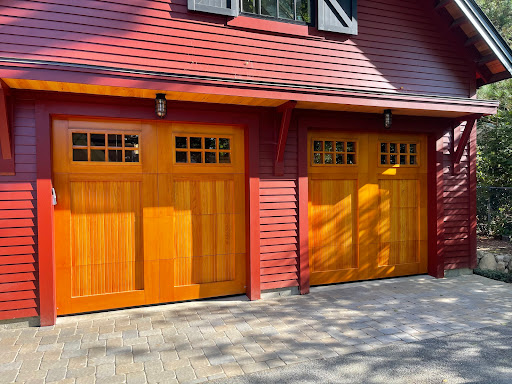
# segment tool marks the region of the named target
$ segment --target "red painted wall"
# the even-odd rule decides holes
[[[471,228],[471,215],[472,205],[477,203],[470,198],[470,168],[469,145],[466,146],[462,157],[460,163],[453,166],[451,153],[453,144],[454,148],[458,147],[459,142],[462,132],[465,128],[457,127],[454,131],[454,141],[451,132],[446,133],[443,139],[444,145],[444,176],[443,180],[444,232],[444,261],[445,269],[472,268],[472,258],[476,258],[476,253],[472,251]],[[476,157],[473,161],[472,167],[475,167]]]
[[[266,114],[262,123],[260,133],[260,220],[261,290],[298,286],[298,205],[297,182],[297,132],[296,125],[291,124],[289,129],[284,158],[284,176],[274,177],[274,166],[276,155],[278,122],[281,115],[275,114]]]
[[[247,240],[259,248],[259,264],[255,275],[250,271],[251,279],[260,280],[262,290],[276,288],[299,286],[299,250],[300,221],[299,202],[299,189],[299,165],[308,159],[300,157],[298,130],[313,127],[324,129],[338,129],[340,120],[347,126],[369,131],[383,130],[381,115],[296,110],[290,127],[285,153],[284,176],[274,177],[273,169],[277,140],[277,129],[280,115],[270,109],[186,103],[179,103],[169,112],[168,119],[179,121],[194,116],[204,122],[251,124],[252,143],[257,143],[258,157],[254,157],[259,167],[252,173],[258,180],[256,194],[248,193],[254,198],[259,195],[259,212],[258,241]],[[152,101],[88,96],[75,96],[40,93],[16,92],[14,123],[16,166],[16,176],[0,176],[0,319],[37,315],[37,281],[36,172],[35,105],[33,99],[38,97],[51,113],[154,119]],[[439,119],[395,116],[393,132],[408,132],[413,126],[415,131],[432,135],[434,145],[437,137],[442,137],[443,150],[440,154],[440,163],[444,171],[439,183],[442,212],[436,212],[443,220],[442,244],[438,244],[443,269],[471,267],[475,256],[473,251],[472,206],[474,200],[470,192],[470,176],[473,168],[469,167],[467,153],[463,156],[457,175],[451,175],[450,137],[441,133],[451,125],[447,119]],[[307,202],[302,207],[302,219],[307,218]],[[435,191],[428,203],[432,207],[436,206]],[[472,138],[470,153],[474,155],[475,136]],[[456,130],[455,148],[461,132]],[[251,295],[255,298],[259,296],[257,288]],[[307,237],[307,227],[303,234]]]
[[[36,180],[35,108],[33,100],[17,100],[14,109],[14,126],[15,164],[16,174],[12,176],[0,176],[0,320],[25,317],[37,316],[37,268],[37,245]]]
[[[65,0],[13,0],[0,5],[0,52],[2,57],[20,58],[167,72],[200,76],[207,76],[333,87],[435,94],[466,97],[470,96],[471,67],[458,46],[437,27],[429,1],[373,0],[358,0],[359,34],[351,38],[341,34],[320,32],[311,27],[307,36],[286,35],[286,23],[277,23],[283,34],[250,30],[226,25],[228,17],[187,11],[186,0],[161,1],[153,0],[111,1],[85,0],[71,4]]]

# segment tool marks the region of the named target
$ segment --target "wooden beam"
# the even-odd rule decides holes
[[[511,74],[507,71],[506,71],[492,75],[488,80],[488,83],[492,83],[507,79],[511,78]]]
[[[428,215],[429,219],[428,240],[428,273],[435,278],[444,278],[444,260],[445,246],[444,221],[445,217],[444,212],[444,199],[443,195],[444,191],[443,140],[443,136],[440,131],[439,133],[430,134],[428,140],[428,156],[429,160],[428,165]]]
[[[468,153],[469,159],[468,165],[469,169],[469,230],[470,252],[470,259],[469,268],[474,269],[477,267],[477,176],[476,172],[477,158],[477,130],[473,129],[469,139],[469,149]]]
[[[249,216],[246,231],[248,232],[249,250],[249,262],[246,266],[247,270],[247,283],[246,294],[250,300],[259,300],[261,297],[261,273],[260,234],[260,203],[259,199],[260,187],[259,167],[260,161],[259,145],[260,135],[260,119],[252,116],[248,118],[245,138],[246,158],[246,172],[248,176],[248,189],[246,193],[248,204],[248,210]]]
[[[454,167],[456,163],[459,164],[465,147],[466,147],[469,138],[474,125],[478,118],[471,118],[466,121],[466,125],[458,144],[457,149],[452,152],[452,161]],[[454,140],[455,138],[451,139]]]
[[[288,133],[291,117],[292,111],[295,107],[297,103],[296,101],[289,101],[277,107],[277,111],[282,114],[281,119],[278,135],[278,139],[276,151],[276,156],[274,170],[274,176],[280,176],[284,175],[284,154]]]
[[[453,1],[451,0],[441,0],[435,7],[435,9],[436,11],[444,8]]]
[[[473,46],[477,43],[481,41],[483,41],[483,37],[479,34],[476,35],[468,39],[465,43],[465,47]]]
[[[460,123],[471,120],[477,120],[484,116],[485,115],[479,114],[468,114],[470,115],[463,116],[454,120],[460,124]]]
[[[478,66],[481,66],[493,61],[498,60],[498,59],[495,54],[488,54],[490,55],[486,55],[479,58],[476,62]]]
[[[313,125],[311,122],[299,117],[297,120],[298,142],[297,156],[298,178],[298,217],[299,269],[299,280],[300,294],[308,294],[310,291],[309,238],[309,226],[308,203],[309,199],[308,158],[308,128]]]
[[[54,226],[54,211],[52,193],[52,182],[51,178],[52,174],[51,157],[51,135],[50,114],[43,102],[37,100],[35,109],[36,137],[37,189],[38,256],[39,276],[40,326],[51,326],[55,325],[57,312],[56,303],[56,276]]]
[[[465,17],[461,17],[459,18],[454,20],[451,24],[449,28],[452,29],[453,29],[469,22],[467,18]]]
[[[0,80],[0,146],[2,154],[2,158],[5,160],[12,159],[12,145],[11,141],[12,139],[11,130],[8,111],[9,111],[8,104],[8,97],[10,94],[10,90],[6,83]]]

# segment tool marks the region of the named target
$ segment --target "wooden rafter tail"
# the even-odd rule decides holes
[[[444,9],[447,5],[451,3],[452,0],[442,0],[435,6],[435,10],[437,11],[441,9]]]
[[[469,23],[469,20],[465,17],[464,16],[454,20],[451,24],[449,28],[452,29],[461,26],[461,25]]]
[[[277,107],[277,111],[282,114],[279,128],[275,162],[274,171],[274,176],[280,176],[284,175],[284,154],[288,133],[290,123],[291,119],[292,111],[295,107],[297,103],[296,101],[289,101]]]
[[[7,160],[12,159],[12,151],[11,134],[9,118],[8,111],[8,97],[10,94],[10,88],[0,79],[0,146],[2,154],[2,159]]]

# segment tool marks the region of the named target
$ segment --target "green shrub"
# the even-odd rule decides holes
[[[493,236],[498,236],[502,235],[507,236],[512,236],[512,206],[507,204],[506,204],[498,208],[498,211],[493,214],[491,220],[489,224],[489,234]]]
[[[512,283],[512,274],[498,271],[486,270],[478,269],[478,268],[474,270],[475,274],[486,277],[492,279],[505,282],[508,283]]]

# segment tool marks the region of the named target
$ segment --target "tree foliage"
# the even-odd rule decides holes
[[[482,9],[489,18],[494,25],[509,44],[512,43],[512,0],[477,0],[477,2]]]
[[[491,186],[512,187],[512,79],[484,86],[478,92],[478,97],[482,99],[498,100],[500,104],[498,114],[480,120],[478,127],[478,153],[477,157],[478,171],[478,181],[480,185]],[[483,10],[508,43],[512,44],[512,0],[476,0]]]
[[[483,119],[478,123],[478,129],[477,177],[480,185],[500,187],[512,187],[512,81],[509,80],[483,87],[479,92],[479,97],[485,99],[500,100],[500,106],[497,114]]]

